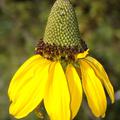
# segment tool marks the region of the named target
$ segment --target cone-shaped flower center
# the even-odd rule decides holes
[[[87,47],[84,41],[81,39],[80,34],[79,28],[75,12],[72,6],[72,5],[69,0],[56,0],[56,1],[53,6],[50,14],[48,20],[43,39],[38,45],[36,51],[37,54],[40,54],[49,59],[54,60],[52,59],[56,60],[56,58],[58,59],[63,58],[68,59],[66,60],[70,59],[74,60],[74,55],[85,51],[86,49],[87,51]]]
[[[80,48],[81,47],[80,42],[80,34],[78,24],[76,17],[75,12],[69,0],[57,0],[53,6],[49,17],[48,20],[44,36],[44,42],[46,43],[59,45],[68,47],[69,46],[77,46],[77,44]]]

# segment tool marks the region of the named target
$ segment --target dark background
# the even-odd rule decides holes
[[[34,49],[36,44],[39,39],[43,37],[44,31],[46,24],[47,18],[51,8],[55,0],[0,0],[0,120],[14,120],[14,118],[8,114],[9,100],[7,94],[7,90],[11,79],[14,73],[25,60],[34,54]],[[106,117],[102,120],[120,120],[120,62],[120,0],[71,0],[75,8],[79,24],[80,29],[82,36],[85,40],[89,47],[91,56],[95,57],[102,63],[106,70],[114,87],[116,99],[115,104],[111,105],[110,100],[108,96],[108,107],[106,113]],[[85,97],[80,110],[75,120],[101,120],[94,117],[91,113],[87,105]],[[21,120],[38,120],[33,111],[33,113]]]

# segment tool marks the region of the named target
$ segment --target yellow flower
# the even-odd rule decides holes
[[[51,120],[72,120],[77,114],[81,104],[82,100],[83,90],[85,94],[90,108],[93,114],[97,117],[104,117],[105,115],[107,104],[104,88],[105,87],[113,104],[114,102],[114,92],[113,88],[105,71],[101,64],[95,59],[89,56],[88,55],[88,49],[84,41],[80,37],[78,27],[74,13],[74,11],[69,1],[70,0],[57,0],[52,9],[48,22],[43,40],[41,40],[35,50],[36,54],[26,61],[19,69],[15,74],[10,83],[9,89],[8,90],[8,94],[11,102],[9,110],[10,114],[19,119],[26,116],[40,105],[43,100],[46,110]],[[63,25],[63,27],[60,26]],[[65,27],[65,29],[62,28]]]
[[[21,118],[26,116],[27,115],[32,111],[40,104],[43,99],[45,106],[45,107],[51,119],[52,120],[70,120],[70,116],[73,119],[76,115],[80,107],[82,99],[82,85],[84,91],[86,95],[89,106],[93,113],[96,117],[104,116],[105,114],[106,109],[107,105],[106,98],[103,86],[104,85],[111,99],[112,103],[114,102],[114,93],[113,88],[104,69],[100,63],[95,59],[89,56],[87,56],[84,58],[80,58],[79,57],[78,62],[80,66],[79,68],[71,64],[68,64],[64,71],[60,61],[51,61],[46,59],[39,55],[34,55],[34,56],[27,60],[20,68],[16,73],[13,78],[10,84],[8,92],[11,102],[12,102],[10,106],[9,112],[17,118]],[[78,55],[82,55],[86,53],[81,53]],[[78,69],[78,74],[76,70],[76,69]],[[82,80],[82,84],[81,86],[81,82]]]

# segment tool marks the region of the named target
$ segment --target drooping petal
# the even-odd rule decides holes
[[[80,63],[81,72],[82,76],[82,83],[84,91],[86,95],[89,106],[91,109],[93,113],[96,117],[100,117],[100,116],[104,117],[106,109],[107,104],[106,99],[106,98],[105,94],[104,89],[100,81],[95,74],[93,70],[89,64],[83,60],[81,60]]]
[[[65,74],[61,65],[59,62],[53,62],[51,65],[49,72],[50,73],[49,76],[49,80],[45,95],[44,100],[45,107],[49,115],[51,120],[70,120],[70,97],[67,81],[65,75]]]
[[[98,76],[102,83],[105,87],[111,99],[112,103],[114,103],[115,99],[114,94],[114,90],[112,85],[111,84],[107,74],[104,69],[102,65],[95,59],[89,56],[87,57],[86,58],[86,59],[89,64],[93,69],[97,76]]]
[[[21,73],[21,76],[24,76],[19,79],[16,79],[17,83],[16,84],[16,88],[14,87],[16,94],[15,94],[9,109],[10,114],[17,118],[22,118],[29,114],[32,111],[39,105],[43,98],[47,81],[48,79],[48,71],[50,64],[50,62],[44,59],[42,59],[38,61],[38,62],[39,63],[35,62],[37,64],[33,65],[36,66],[34,70],[32,67],[27,71],[31,70],[31,74],[27,74],[27,72],[26,72],[22,75]],[[20,85],[22,81],[22,86],[20,86],[19,85],[20,82]],[[23,82],[25,79],[26,82]],[[18,89],[17,85],[20,88]],[[16,78],[18,78],[17,75]]]
[[[35,55],[33,56],[26,61],[18,70],[13,77],[11,81],[8,89],[8,93],[10,100],[13,100],[15,95],[16,95],[16,93],[21,87],[22,86],[27,82],[30,81],[27,79],[29,79],[33,76],[33,72],[36,67],[36,66],[38,63],[42,58],[40,55]],[[18,83],[19,81],[19,85]]]
[[[82,98],[82,90],[81,81],[74,67],[70,64],[67,66],[66,73],[66,75],[68,82],[70,92],[71,100],[70,104],[72,113],[72,119],[75,117],[78,112],[79,109],[81,104]]]

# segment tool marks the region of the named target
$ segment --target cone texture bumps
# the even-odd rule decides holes
[[[69,46],[74,47],[72,46],[77,46],[81,47],[80,42],[80,34],[77,20],[74,9],[73,8],[69,0],[57,0],[53,6],[49,17],[48,20],[44,36],[44,42],[47,43],[51,44],[52,45],[54,43],[56,45],[64,46],[68,47]]]

